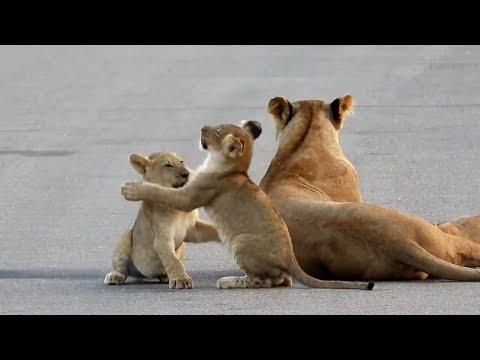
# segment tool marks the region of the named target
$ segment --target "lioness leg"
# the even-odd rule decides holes
[[[112,264],[113,271],[105,276],[104,283],[110,285],[119,285],[124,284],[127,278],[128,274],[128,264],[131,258],[131,246],[132,232],[133,231],[129,230],[122,235],[119,242],[115,248],[113,257]]]
[[[480,216],[464,216],[454,221],[448,222],[438,223],[437,225],[439,229],[448,234],[462,237],[477,243],[480,244]]]
[[[462,265],[468,267],[480,267],[480,244],[471,241],[464,238],[460,238],[460,242],[465,245],[458,250],[462,257]]]
[[[251,277],[247,275],[239,277],[234,276],[221,278],[217,281],[216,286],[219,289],[226,289],[249,288],[267,288],[281,286],[292,286],[292,278],[289,276],[282,276],[275,278],[266,278],[262,279],[258,277]]]
[[[286,277],[281,277],[281,282],[278,283],[278,286],[291,287],[293,284],[293,280],[291,276],[284,276]]]
[[[159,234],[154,240],[154,248],[162,263],[167,273],[169,280],[169,287],[177,289],[188,289],[193,288],[194,284],[190,276],[186,272],[182,261],[178,259],[175,250],[174,241],[167,236]]]
[[[472,241],[465,237],[457,236],[446,233],[444,235],[450,250],[449,255],[451,257],[442,257],[443,254],[437,254],[433,251],[429,249],[433,254],[442,258],[457,265],[468,267],[480,267],[480,244]]]

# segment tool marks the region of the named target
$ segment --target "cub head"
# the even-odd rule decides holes
[[[143,176],[143,180],[163,186],[168,187],[179,188],[185,185],[188,181],[190,174],[189,170],[185,167],[183,159],[174,153],[162,152],[156,152],[147,157],[139,154],[134,154],[130,155],[130,162],[134,169]]]
[[[277,137],[284,136],[294,127],[300,122],[309,122],[309,126],[321,127],[325,131],[337,133],[342,129],[345,119],[353,113],[355,102],[351,95],[347,95],[336,99],[330,103],[319,100],[306,100],[291,102],[283,97],[275,97],[270,100],[268,106],[268,112],[274,122],[277,132]]]
[[[253,142],[262,134],[262,128],[260,123],[256,121],[242,121],[240,125],[226,124],[215,126],[202,126],[200,143],[201,149],[208,151],[212,158],[223,163],[242,163],[248,167],[253,155]]]

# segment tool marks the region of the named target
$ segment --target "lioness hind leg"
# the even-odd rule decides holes
[[[293,280],[291,276],[282,276],[284,277],[279,277],[275,283],[275,286],[290,287],[292,287],[293,283]]]
[[[449,221],[438,224],[438,228],[444,232],[448,234],[462,237],[472,241],[476,243],[480,244],[480,216],[464,216],[460,218],[453,221]]]

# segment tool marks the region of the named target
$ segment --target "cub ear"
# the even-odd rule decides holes
[[[224,153],[228,156],[234,158],[243,155],[244,148],[244,144],[242,141],[231,134],[230,134],[225,137],[223,141],[223,145]]]
[[[130,162],[133,167],[136,171],[142,175],[146,175],[146,167],[152,164],[152,160],[149,159],[149,158],[139,154],[133,154],[131,155],[130,156]]]
[[[256,121],[249,121],[245,120],[241,122],[240,127],[247,132],[252,136],[254,140],[258,138],[261,135],[262,131],[262,127],[260,123]]]
[[[333,117],[333,121],[336,127],[339,129],[343,126],[343,122],[346,118],[352,114],[355,106],[355,101],[351,95],[346,95],[343,97],[337,98],[330,104]]]
[[[295,109],[291,103],[287,99],[283,97],[275,97],[270,100],[268,106],[268,112],[271,116],[275,123],[276,127],[280,130],[284,128],[293,117],[295,114]]]

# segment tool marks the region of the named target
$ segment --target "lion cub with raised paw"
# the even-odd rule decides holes
[[[206,126],[201,129],[201,147],[208,152],[208,157],[189,183],[181,189],[172,189],[155,184],[131,182],[123,184],[121,191],[125,199],[133,201],[144,200],[160,203],[179,210],[188,211],[202,207],[213,221],[222,242],[232,254],[236,264],[247,274],[242,277],[225,277],[217,280],[217,288],[227,289],[238,288],[254,288],[284,286],[292,286],[292,277],[308,286],[318,288],[373,289],[373,282],[327,281],[318,280],[306,274],[300,267],[294,256],[292,244],[286,225],[268,197],[256,184],[252,182],[247,173],[253,156],[253,142],[262,132],[261,126],[257,121],[242,122],[241,127],[234,125]]]
[[[106,275],[104,283],[111,285],[119,285],[124,284],[128,276],[139,278],[157,279],[163,283],[169,283],[169,288],[182,289],[189,289],[194,287],[192,279],[187,273],[182,262],[185,250],[185,242],[191,242],[198,243],[210,241],[219,241],[218,233],[213,226],[199,219],[197,210],[193,209],[187,212],[176,210],[168,207],[161,203],[144,200],[132,230],[127,231],[121,238],[115,250],[112,263],[113,271]],[[137,154],[130,155],[130,161],[132,165],[143,177],[143,181],[171,188],[180,188],[187,184],[190,174],[182,159],[174,153],[158,152],[147,157]]]

